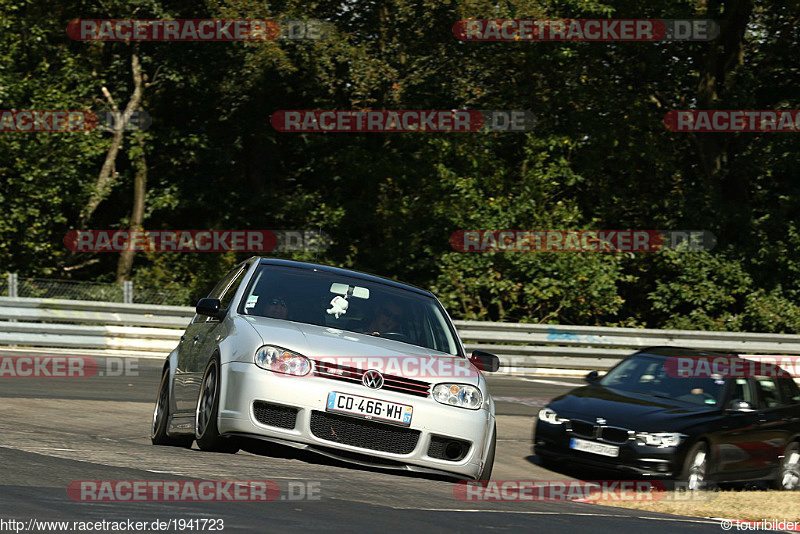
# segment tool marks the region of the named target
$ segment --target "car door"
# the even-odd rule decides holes
[[[178,353],[178,364],[176,372],[175,388],[176,406],[178,411],[187,413],[194,412],[201,387],[202,377],[206,367],[216,345],[214,340],[218,328],[222,325],[220,319],[208,316],[196,314],[183,336],[180,343]],[[240,265],[229,272],[207,297],[221,300],[220,309],[226,309],[230,303],[240,283],[247,271],[247,265]]]
[[[763,469],[765,453],[764,449],[769,446],[764,442],[769,439],[762,422],[763,417],[758,409],[759,401],[756,386],[753,379],[742,377],[733,378],[732,389],[724,406],[730,407],[732,403],[739,401],[746,401],[753,407],[753,411],[726,411],[717,443],[717,469],[720,480],[733,480],[747,478]]]
[[[796,425],[797,410],[791,397],[790,388],[785,382],[791,378],[761,377],[754,378],[760,401],[758,413],[761,431],[764,435],[761,462],[765,474],[777,466],[778,461],[790,438],[794,434],[793,429]]]

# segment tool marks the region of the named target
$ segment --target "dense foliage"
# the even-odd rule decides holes
[[[199,2],[146,0],[0,0],[0,109],[109,109],[103,86],[122,109],[134,94],[133,56],[142,64],[141,105],[154,119],[146,133],[126,132],[105,192],[99,195],[96,182],[113,141],[111,133],[0,133],[0,270],[32,276],[104,281],[119,279],[117,254],[72,254],[61,241],[68,230],[128,228],[133,218],[135,173],[146,168],[147,186],[143,226],[148,229],[322,229],[334,242],[325,252],[283,254],[378,273],[433,289],[455,317],[512,321],[785,332],[800,332],[800,186],[798,134],[786,133],[674,133],[661,122],[669,109],[800,109],[800,29],[797,3],[772,0],[658,0],[651,2],[580,0],[468,0],[306,1],[204,0]],[[717,41],[640,43],[461,42],[452,37],[453,22],[468,18],[715,18],[723,29]],[[291,134],[270,127],[271,113],[284,109],[531,109],[540,121],[531,133]],[[447,239],[458,229],[706,229],[718,237],[713,251],[612,254],[518,253],[465,254],[454,251]],[[318,41],[222,42],[77,42],[66,36],[67,23],[74,18],[323,18],[336,28],[330,38]],[[128,276],[140,287],[166,287],[184,292],[187,303],[247,253],[138,253]],[[87,206],[93,198],[100,201],[87,218]]]

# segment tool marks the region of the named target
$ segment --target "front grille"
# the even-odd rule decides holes
[[[470,448],[471,443],[466,441],[439,436],[432,436],[427,455],[433,458],[441,459],[451,461],[460,461],[465,457]],[[447,448],[449,444],[450,449]]]
[[[627,429],[616,427],[601,427],[600,439],[606,442],[620,444],[627,442],[629,440],[630,434]]]
[[[371,421],[364,420],[317,411],[312,411],[310,427],[313,435],[327,441],[344,444],[361,448],[397,454],[409,454],[415,449],[420,435],[419,431]]]
[[[630,438],[631,433],[628,429],[617,427],[604,426],[590,423],[585,421],[577,420],[570,420],[569,425],[574,435],[598,440],[611,443],[620,444],[627,442]]]
[[[570,420],[569,424],[571,429],[574,434],[580,436],[590,438],[595,438],[595,425],[584,421],[576,420]]]
[[[363,374],[366,370],[353,367],[318,361],[314,360],[314,376],[329,379],[361,384]],[[430,389],[430,384],[423,381],[407,378],[383,374],[384,383],[381,389],[391,391],[422,397],[428,397]]]
[[[269,403],[262,401],[255,401],[253,404],[253,409],[256,420],[262,424],[270,426],[288,429],[294,429],[296,424],[296,420],[298,409]]]

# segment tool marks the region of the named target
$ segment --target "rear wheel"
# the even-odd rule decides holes
[[[196,410],[195,427],[195,437],[199,448],[204,451],[217,452],[236,453],[239,449],[237,442],[233,439],[220,436],[217,423],[219,407],[220,385],[220,367],[219,356],[215,355],[210,361],[203,376],[201,391]]]
[[[686,457],[683,471],[679,480],[686,484],[688,490],[703,490],[707,488],[707,482],[706,475],[708,468],[708,450],[707,445],[703,442],[697,442],[689,451]]]
[[[170,373],[167,367],[162,375],[154,410],[151,429],[151,441],[154,445],[175,446],[190,448],[195,438],[189,435],[169,436],[167,432],[169,417],[170,399],[169,395],[170,387]]]
[[[477,480],[483,481],[487,481],[491,479],[491,475],[493,470],[493,466],[495,458],[496,444],[497,439],[496,432],[496,423],[493,429],[493,435],[491,444],[483,468],[480,473]]]
[[[775,489],[791,491],[796,491],[800,490],[800,442],[793,442],[787,446],[776,477],[772,485]]]

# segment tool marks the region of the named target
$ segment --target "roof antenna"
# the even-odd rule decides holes
[[[322,237],[321,224],[319,224],[318,227],[318,244],[316,248],[315,253],[314,263],[318,263],[318,259],[319,251],[321,245]]]

